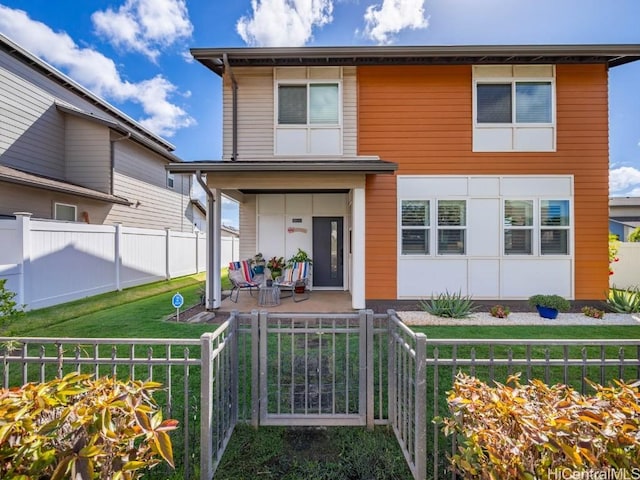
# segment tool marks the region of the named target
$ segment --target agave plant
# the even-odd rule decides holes
[[[465,318],[470,316],[479,308],[473,304],[470,296],[463,296],[459,290],[456,294],[445,291],[445,293],[438,294],[436,297],[432,296],[430,300],[423,300],[418,303],[422,310],[435,316],[451,318]]]
[[[617,313],[640,313],[640,288],[625,290],[612,288],[609,292],[608,297],[606,302],[608,307],[613,311]]]

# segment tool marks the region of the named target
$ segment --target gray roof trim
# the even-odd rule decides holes
[[[166,149],[151,141],[147,138],[142,136],[134,130],[125,125],[107,118],[88,112],[84,111],[73,106],[56,101],[55,103],[56,107],[59,111],[85,119],[93,122],[98,123],[118,131],[124,134],[129,134],[133,140],[147,148],[164,157],[171,162],[180,162],[184,161]]]
[[[130,128],[149,140],[156,143],[166,149],[172,151],[176,149],[174,145],[145,128],[137,122],[107,102],[79,84],[58,70],[0,33],[0,49],[10,55],[18,59],[35,70],[91,103],[105,112],[115,116]]]
[[[379,160],[327,161],[315,161],[216,161],[188,162],[169,164],[165,168],[174,173],[194,173],[198,172],[207,173],[225,172],[244,173],[271,172],[275,171],[282,172],[332,172],[378,174],[387,174],[395,172],[398,166],[396,163]]]
[[[363,46],[311,47],[255,48],[192,48],[191,53],[195,59],[220,76],[224,73],[224,55],[226,55],[230,67],[255,66],[331,66],[441,64],[515,64],[604,63],[611,67],[640,60],[640,44],[606,44],[602,45],[501,45],[469,46],[459,45],[437,46]]]
[[[73,195],[104,202],[125,205],[133,205],[127,199],[113,195],[108,194],[77,185],[54,179],[33,174],[12,168],[4,165],[0,165],[0,182],[4,182]]]

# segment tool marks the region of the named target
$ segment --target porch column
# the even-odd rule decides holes
[[[352,205],[352,259],[351,286],[352,308],[357,309],[362,309],[366,308],[365,295],[365,188],[353,188]]]
[[[213,270],[212,274],[207,273],[209,279],[212,285],[210,292],[213,296],[213,308],[219,308],[221,305],[221,296],[222,292],[221,283],[221,205],[221,193],[219,189],[214,189],[212,193],[214,198],[213,205],[209,206],[211,214],[213,218],[213,225],[210,225],[209,232],[211,232],[213,237],[213,248],[209,247],[212,257],[210,264]]]

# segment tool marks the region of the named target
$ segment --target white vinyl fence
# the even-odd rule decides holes
[[[15,219],[0,220],[0,278],[8,279],[6,288],[16,293],[16,301],[28,309],[36,309],[106,292],[143,284],[201,272],[206,269],[206,235],[200,232],[192,233],[135,228],[118,225],[91,225],[30,218],[29,214],[18,214]],[[222,242],[222,264],[226,265],[237,257],[237,238],[223,237]]]
[[[614,274],[610,276],[610,286],[623,289],[636,288],[640,288],[640,242],[619,242],[617,256],[620,259],[612,264],[612,269]]]

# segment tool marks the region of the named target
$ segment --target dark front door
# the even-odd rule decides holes
[[[313,217],[313,286],[322,287],[343,287],[343,217]]]

